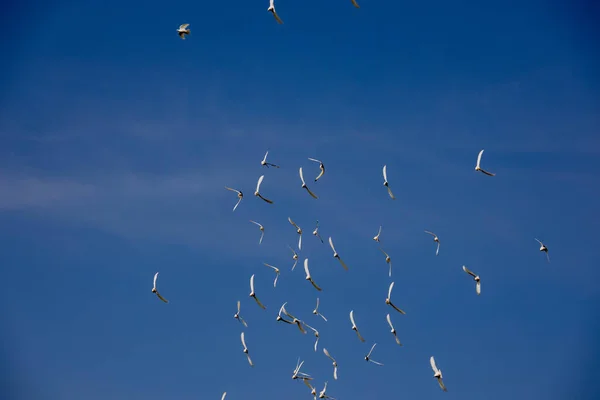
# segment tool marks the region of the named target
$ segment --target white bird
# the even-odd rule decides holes
[[[321,291],[323,291],[322,290],[313,280],[309,270],[308,263],[308,259],[307,257],[304,261],[304,269],[306,274],[306,278],[305,279],[309,281],[313,286],[316,290]]]
[[[391,278],[392,272],[392,265],[390,256],[382,249],[380,247],[380,251],[386,256],[386,262],[389,266],[389,275]]]
[[[304,361],[300,361],[300,358],[298,358],[297,364],[293,372],[292,378],[293,380],[300,379],[304,381],[310,380],[314,379],[308,374],[304,373],[300,371],[301,368],[304,363]]]
[[[397,335],[397,333],[391,321],[391,318],[389,312],[386,316],[387,321],[391,329],[391,332],[394,336],[396,342],[399,346],[403,346],[402,345]]]
[[[288,220],[290,224],[296,228],[297,233],[299,236],[298,246],[299,250],[301,250],[302,240],[302,234],[303,232],[301,228],[293,221],[292,221],[290,217],[288,217]]]
[[[434,357],[432,355],[430,358],[430,363],[432,368],[434,372],[434,376],[437,380],[439,385],[443,391],[447,392],[447,390],[443,382],[442,378],[442,371],[437,368]]]
[[[260,198],[266,202],[270,204],[273,204],[273,201],[266,198],[261,195],[263,194],[260,194],[260,187],[263,181],[264,177],[264,175],[261,175],[258,180],[256,188],[254,195]]]
[[[547,246],[544,245],[541,241],[536,238],[535,239],[540,245],[540,249],[538,250],[546,253],[546,255],[547,261],[550,262],[548,250]]]
[[[360,7],[356,1],[357,0],[351,0],[353,5],[354,5],[355,8],[360,8]]]
[[[152,292],[156,294],[158,298],[164,302],[164,303],[168,303],[168,300],[167,300],[158,292],[157,287],[157,280],[159,273],[158,271],[154,276]]]
[[[261,232],[261,235],[259,241],[259,245],[261,244],[264,236],[264,227],[259,223],[255,221],[251,220],[249,221],[252,223],[253,223],[258,226]]]
[[[227,392],[224,392],[222,395],[221,400],[225,400]]]
[[[482,169],[480,166],[482,155],[484,151],[483,148],[479,153],[478,155],[477,162],[475,169],[477,171],[479,171],[489,176],[495,176],[495,173],[491,173],[487,171]]]
[[[324,243],[324,242],[318,231],[319,229],[319,222],[317,219],[316,223],[316,227],[312,234],[319,238],[322,243]]]
[[[292,247],[288,245],[288,246],[293,253],[293,258],[294,262],[293,266],[291,270],[293,271],[295,268],[299,259],[298,255]]]
[[[281,314],[283,313],[285,309],[285,305],[288,303],[286,301],[281,307],[278,313],[278,315],[276,319],[276,321],[280,321],[289,324],[295,324],[291,321],[289,321],[283,318]]]
[[[261,161],[261,165],[264,166],[268,167],[267,168],[271,166],[275,168],[280,168],[279,166],[272,163],[267,162],[267,156],[269,152],[270,151],[267,151],[264,156],[263,160]]]
[[[251,367],[255,366],[254,365],[250,357],[248,349],[245,342],[245,334],[243,331],[241,334],[241,341],[243,346],[243,350],[244,354],[246,354],[248,361]]]
[[[285,307],[285,306],[287,303],[287,302],[282,305],[281,309],[284,314],[290,318],[292,318],[292,324],[296,324],[301,332],[304,334],[306,334],[307,333],[303,326],[302,327],[303,322],[294,316],[289,313]]]
[[[354,310],[350,311],[350,318],[352,325],[352,330],[355,331],[358,337],[361,342],[365,342],[365,340],[360,333],[358,329],[354,319],[354,315],[353,311]]]
[[[302,183],[302,185],[301,187],[307,190],[307,191],[314,199],[318,199],[318,197],[310,190],[306,184],[303,175],[303,171],[301,166],[299,169],[299,175],[301,179]]]
[[[328,382],[325,382],[323,390],[320,392],[319,397],[319,398],[324,399],[336,400],[336,399],[328,395],[326,395],[326,391]]]
[[[329,242],[330,246],[333,251],[333,257],[337,259],[345,270],[348,271],[348,268],[345,263],[341,258],[337,252],[332,241],[332,237],[329,237]]]
[[[274,287],[276,287],[277,281],[280,274],[280,270],[276,267],[272,265],[266,263],[262,263],[266,266],[274,270],[276,274],[276,276],[274,280]]]
[[[365,357],[365,360],[368,362],[370,362],[380,366],[383,366],[383,364],[379,362],[375,361],[370,358],[371,354],[373,351],[377,343],[374,343],[369,352]]]
[[[395,199],[395,197],[390,189],[387,177],[387,165],[385,165],[384,164],[383,169],[384,185],[387,189],[389,195],[394,201]]]
[[[338,365],[336,360],[332,357],[326,348],[323,348],[323,351],[326,356],[330,359],[332,360],[332,364],[334,368],[333,375],[335,380],[339,379],[337,377],[337,375]]]
[[[268,11],[272,13],[274,17],[278,24],[283,24],[283,22],[280,18],[276,12],[274,2],[274,0],[270,0],[270,5],[268,9]]]
[[[307,158],[310,160],[319,163],[320,173],[315,179],[314,181],[316,182],[323,176],[325,172],[325,168],[323,162],[319,160],[312,158]]]
[[[326,322],[327,322],[327,319],[322,314],[318,312],[319,305],[320,303],[319,298],[317,298],[316,305],[316,306],[312,313],[315,315],[321,316],[322,319]]]
[[[440,241],[437,235],[432,232],[425,230],[424,232],[432,236],[433,236],[433,241],[437,243],[436,256],[439,254],[440,245]]]
[[[235,205],[233,209],[234,212],[242,200],[243,199],[243,195],[242,191],[241,191],[231,188],[225,186],[226,189],[237,193],[238,201]]]
[[[476,291],[477,295],[480,295],[481,292],[480,277],[471,271],[465,266],[463,264],[463,271],[472,276],[474,280],[476,283]]]
[[[318,330],[317,330],[305,322],[304,323],[305,327],[306,326],[313,331],[316,338],[316,340],[314,344],[314,351],[317,352],[317,348],[319,340],[319,334]]]
[[[315,396],[312,398],[315,400],[316,400],[317,396],[316,392],[316,388],[312,386],[309,380],[307,379],[303,379],[304,384],[311,390],[311,395]]]
[[[260,301],[256,296],[254,286],[254,277],[255,275],[253,274],[250,279],[250,287],[251,291],[249,295],[250,298],[251,296],[262,309],[266,309],[266,308]]]
[[[373,240],[379,243],[380,243],[380,237],[382,229],[382,225],[381,227],[380,225],[379,230],[377,235],[373,237]]]
[[[402,314],[407,314],[402,310],[400,309],[391,302],[391,294],[394,284],[394,282],[391,282],[389,286],[388,292],[388,296],[385,301],[385,303],[389,305],[397,311]]]
[[[190,24],[188,23],[185,24],[181,24],[179,28],[177,29],[178,35],[179,35],[181,39],[185,40],[185,35],[191,34],[189,29],[187,29]]]
[[[248,327],[248,326],[245,320],[241,317],[240,313],[241,307],[241,303],[238,299],[237,304],[237,312],[238,313],[234,314],[234,318],[236,319],[246,327]]]

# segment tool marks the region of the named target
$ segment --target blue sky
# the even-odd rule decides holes
[[[0,243],[3,360],[0,384],[12,399],[217,399],[227,390],[229,399],[310,399],[306,386],[289,379],[299,356],[320,389],[327,379],[329,395],[341,399],[411,398],[416,399],[589,399],[599,392],[589,369],[597,368],[600,294],[594,233],[597,229],[600,162],[600,63],[596,46],[598,9],[592,2],[435,0],[428,2],[361,1],[357,11],[349,0],[275,3],[284,24],[278,26],[267,11],[268,1],[176,2],[107,0],[102,2],[23,2],[9,5],[3,14],[0,75]],[[306,230],[301,260],[309,257],[312,275],[323,290],[319,295],[305,280],[301,267],[292,272],[289,246],[298,242],[288,216]],[[384,304],[389,282],[385,261],[372,238],[383,224],[382,245],[394,260],[394,301],[408,313],[400,316]],[[319,352],[313,352],[313,337],[274,320],[284,300],[289,311],[320,330]],[[249,325],[245,337],[256,367],[249,368],[238,337],[243,327],[232,318],[238,298]],[[318,218],[324,238],[331,236],[351,270],[344,273],[329,249],[310,234]],[[434,354],[449,391],[441,393],[428,364]],[[251,196],[259,175],[266,174],[262,192],[276,202],[271,206]],[[256,291],[268,310],[260,310],[248,296],[250,275],[256,274]],[[473,281],[460,269],[463,264],[482,276],[482,296],[476,296]],[[361,344],[350,329],[348,313],[352,308],[367,343]],[[493,179],[474,171],[477,152],[484,147],[483,166],[497,174]],[[160,271],[159,289],[171,302],[165,306],[151,292],[154,272]],[[339,381],[333,381],[331,363],[320,351],[324,345],[339,362]],[[397,201],[388,199],[380,170],[385,163]],[[318,201],[302,191],[297,172],[301,165]],[[306,157],[322,158],[328,170],[319,183],[311,183],[319,168]],[[389,311],[404,347],[397,347],[384,318]],[[386,364],[381,369],[362,360],[373,342],[379,343],[372,358]],[[234,214],[235,195],[223,189],[225,185],[242,189],[246,196]],[[282,271],[277,289],[272,287],[273,273],[261,263],[276,264]],[[177,37],[176,27],[190,22],[191,34],[184,42]],[[261,168],[260,161],[266,149],[279,170]],[[311,314],[318,294],[327,323]],[[434,230],[441,239],[440,256],[424,229]],[[533,239],[541,238],[550,248],[550,265]],[[259,231],[248,220],[260,221],[266,228],[264,243],[258,246]]]

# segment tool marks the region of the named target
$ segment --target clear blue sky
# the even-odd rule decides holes
[[[341,399],[590,399],[599,393],[592,371],[599,363],[600,298],[597,245],[600,157],[600,61],[597,48],[599,10],[592,2],[436,0],[425,2],[362,0],[357,10],[346,0],[304,2],[280,0],[275,4],[284,24],[279,26],[267,11],[268,1],[105,1],[89,2],[15,2],[3,6],[0,77],[0,267],[2,274],[2,363],[0,386],[10,399],[96,400],[217,399],[227,390],[229,400],[310,399],[306,386],[290,379],[299,355],[320,389],[327,379],[331,396]],[[317,295],[298,267],[293,273],[289,248],[298,240],[287,216],[306,229],[301,261],[308,256],[315,281],[322,286],[321,309],[328,323],[311,314]],[[313,337],[275,321],[278,307],[288,300],[288,310],[320,330],[319,352],[313,352]],[[383,224],[382,245],[394,260],[394,301],[408,313],[400,316],[384,304],[389,280],[384,259],[372,237]],[[238,298],[249,326],[245,336],[256,366],[249,368],[238,337],[243,327],[232,318]],[[351,271],[344,272],[328,248],[310,234],[318,218],[324,238],[331,236]],[[427,360],[434,354],[449,391],[440,391]],[[251,196],[259,175],[266,174],[262,191],[276,202],[271,206]],[[260,310],[248,296],[250,275],[256,274],[256,290],[268,310]],[[472,279],[460,269],[463,264],[482,276],[482,295],[477,297]],[[339,381],[333,381],[331,363],[320,351],[324,345],[339,360]],[[367,343],[361,344],[351,330],[348,314],[352,308]],[[477,152],[484,147],[483,166],[498,175],[492,178],[474,171]],[[390,310],[404,348],[396,346],[384,317]],[[297,170],[301,165],[318,201],[301,190]],[[159,271],[159,290],[171,303],[163,304],[151,293],[153,273]],[[385,164],[397,201],[387,198],[381,168]],[[373,342],[379,343],[372,358],[385,364],[381,369],[362,360]],[[316,185],[317,166],[306,157],[322,158],[328,170]],[[277,288],[272,287],[273,273],[261,263],[273,263],[283,270]],[[224,185],[242,189],[247,196],[233,214],[236,198]],[[280,169],[261,169],[260,161],[266,149]],[[191,35],[183,42],[175,32],[180,23],[190,23]],[[255,219],[266,226],[265,242],[258,246],[259,231],[247,220]],[[439,257],[425,229],[436,231],[442,242]],[[534,238],[543,239],[551,251],[549,265]]]

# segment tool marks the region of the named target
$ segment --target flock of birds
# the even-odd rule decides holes
[[[294,316],[286,309],[287,301],[280,308],[275,321],[296,326],[303,335],[310,331],[315,335],[314,351],[317,352],[320,332],[305,321]],[[301,381],[306,385],[314,399],[336,399],[327,394],[328,381],[324,382],[323,389],[317,392],[317,388],[313,385],[313,377],[309,374],[301,371],[304,362],[299,357],[292,374],[292,379]],[[434,377],[442,390],[447,391],[443,378],[442,371],[437,367],[435,359],[431,355],[430,362]],[[309,259],[305,258],[303,262],[305,278],[318,293],[323,289],[316,283],[309,269]],[[257,296],[255,289],[255,274],[249,280],[250,291],[249,295],[261,309],[266,310],[265,306]],[[407,313],[394,304],[391,299],[394,282],[392,281],[389,286],[385,303],[402,316]],[[463,265],[462,270],[473,278],[475,285],[476,295],[481,295],[481,277]],[[269,204],[275,203],[260,192],[265,175],[261,175],[258,179],[254,196]],[[350,310],[349,315],[351,328],[356,334],[359,341],[365,343],[364,339],[360,332],[354,316],[354,310]],[[328,237],[328,241],[334,256],[346,272],[350,270],[335,248],[332,237]],[[338,363],[326,348],[322,348],[322,352],[332,363],[334,380],[338,380]],[[246,340],[244,330],[240,336],[243,351],[250,366],[254,366]],[[292,225],[298,236],[297,250],[302,252],[302,240],[303,230],[289,217],[288,222]],[[392,201],[396,199],[390,187],[387,176],[387,165],[382,168],[383,178],[383,185]],[[299,170],[301,186],[313,199],[318,199],[317,195],[309,189],[305,181],[302,166]],[[376,361],[371,357],[378,343],[373,343],[369,351],[364,357],[365,361],[378,366],[384,366],[381,362]],[[233,317],[247,329],[248,324],[241,314],[241,303],[238,299],[236,312]],[[386,319],[397,346],[403,346],[393,325],[389,312]],[[315,184],[325,175],[325,167],[323,161],[313,158],[307,159],[319,164],[320,171],[314,180]],[[233,208],[234,213],[244,198],[243,191],[225,186],[226,190],[236,193],[238,199]],[[491,177],[496,175],[481,168],[481,162],[484,149],[478,155],[475,170]],[[154,274],[154,284],[152,292],[165,303],[169,302],[159,292],[157,286],[157,280],[159,273]],[[424,232],[432,237],[436,247],[435,256],[439,255],[440,239],[435,233],[425,230]],[[311,312],[327,323],[327,319],[319,310],[320,300],[317,296],[315,309]],[[263,263],[267,267],[273,270],[275,276],[273,284],[276,288],[281,271],[275,266]],[[267,162],[268,150],[260,163],[264,168],[280,168],[279,165]],[[262,244],[265,232],[264,226],[257,221],[249,220],[260,229],[259,245]],[[380,247],[389,268],[389,277],[393,276],[391,257]],[[293,264],[291,270],[295,269],[299,260],[298,252],[288,245],[292,253]],[[535,238],[540,245],[539,251],[544,252],[549,263],[548,247],[541,241]],[[311,233],[323,243],[325,243],[319,232],[319,221],[317,220],[315,229]],[[373,240],[379,244],[382,231],[381,225]],[[224,392],[221,399],[225,400],[227,392]]]

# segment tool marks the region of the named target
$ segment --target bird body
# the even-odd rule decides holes
[[[547,246],[542,242],[536,238],[535,240],[540,244],[540,246],[539,251],[544,252],[546,255],[547,261],[550,262],[548,250]]]
[[[447,391],[442,379],[443,378],[441,370],[437,368],[434,357],[432,355],[430,358],[430,365],[434,372],[434,377],[436,378],[441,389],[445,392]]]
[[[463,271],[472,276],[474,281],[476,282],[476,291],[477,295],[480,295],[481,291],[480,277],[471,271],[465,266],[463,264]]]
[[[275,0],[270,0],[270,5],[268,9],[268,11],[272,13],[274,17],[278,24],[283,24],[283,22],[278,15],[275,8],[274,1]]]

